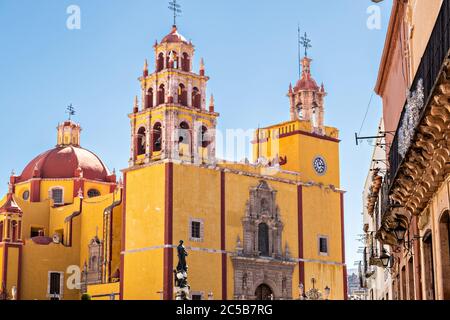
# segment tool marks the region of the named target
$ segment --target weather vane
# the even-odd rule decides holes
[[[309,56],[308,55],[307,52],[309,48],[312,48],[311,41],[308,37],[306,31],[304,35],[304,36],[301,37],[300,43],[305,49],[305,57]]]
[[[68,107],[67,105],[66,112],[69,116],[69,119],[68,119],[70,122],[72,115],[73,117],[76,113],[75,109],[71,103]]]
[[[172,12],[173,10],[174,26],[176,25],[176,21],[177,17],[181,16],[182,11],[181,8],[181,4],[180,6],[177,2],[177,0],[173,0],[169,2],[169,7],[168,7]]]

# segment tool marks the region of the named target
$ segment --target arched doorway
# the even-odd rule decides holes
[[[442,215],[439,222],[439,230],[440,242],[441,250],[440,248],[441,260],[442,275],[443,283],[443,296],[444,300],[450,300],[450,211],[445,211]]]
[[[271,288],[267,285],[265,284],[261,284],[256,290],[255,292],[256,300],[272,300],[273,298],[273,292]]]
[[[423,239],[424,263],[424,274],[425,282],[426,300],[435,300],[435,288],[434,284],[435,278],[434,266],[433,249],[433,240],[432,236],[431,231],[428,231]]]

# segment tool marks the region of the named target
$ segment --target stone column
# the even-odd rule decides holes
[[[199,147],[199,137],[201,133],[202,125],[202,123],[198,121],[197,115],[193,117],[192,139],[192,156],[194,165],[195,164],[200,164]]]
[[[187,103],[188,107],[192,107],[192,93],[193,87],[192,80],[190,79],[188,79],[187,90]]]

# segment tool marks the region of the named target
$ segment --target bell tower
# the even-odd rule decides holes
[[[141,104],[136,97],[133,109],[133,113],[129,115],[131,122],[131,136],[132,140],[131,149],[130,166],[142,165],[154,161],[169,159],[199,164],[212,163],[215,158],[215,131],[219,114],[215,112],[214,100],[212,96],[207,108],[206,89],[209,78],[205,73],[205,65],[203,59],[201,59],[198,73],[193,71],[193,63],[195,48],[191,41],[186,40],[178,31],[177,25],[173,25],[169,34],[163,38],[160,43],[156,42],[154,46],[155,59],[154,64],[154,71],[150,74],[147,59],[144,63],[143,73],[139,80],[141,84]]]
[[[253,143],[253,160],[260,166],[298,173],[303,181],[310,182],[315,182],[336,187],[340,186],[339,155],[339,129],[331,127],[324,124],[324,104],[327,93],[323,84],[319,86],[312,76],[311,67],[312,60],[308,56],[307,51],[311,46],[306,34],[299,42],[305,46],[305,53],[301,61],[300,78],[294,86],[289,86],[288,94],[290,109],[290,120],[285,122],[258,129],[255,133]]]
[[[302,70],[301,77],[293,89],[290,84],[288,95],[290,102],[290,109],[291,121],[298,120],[309,121],[315,133],[323,133],[324,129],[324,99],[326,95],[325,89],[323,84],[319,87],[311,74],[311,64],[312,60],[306,56],[301,61]]]

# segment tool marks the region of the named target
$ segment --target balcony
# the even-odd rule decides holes
[[[440,175],[448,171],[449,152],[445,142],[449,138],[450,126],[449,118],[450,112],[448,104],[450,97],[450,62],[449,58],[450,46],[450,1],[444,1],[439,14],[434,28],[411,87],[411,92],[404,106],[396,133],[389,152],[389,172],[384,179],[381,204],[383,215],[388,212],[393,205],[401,205],[414,214],[419,214],[424,207],[426,198],[433,194],[442,181]]]

